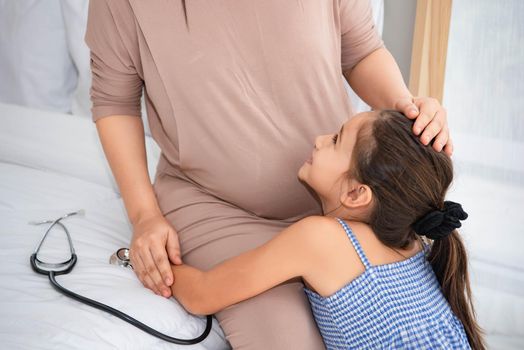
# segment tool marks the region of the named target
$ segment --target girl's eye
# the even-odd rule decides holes
[[[336,144],[336,142],[338,138],[338,134],[335,134],[332,138],[333,143]]]

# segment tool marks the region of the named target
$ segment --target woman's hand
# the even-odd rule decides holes
[[[443,149],[448,156],[451,156],[453,152],[453,144],[449,134],[447,119],[447,111],[442,107],[437,99],[429,97],[419,97],[417,98],[404,98],[397,101],[394,107],[395,109],[404,113],[410,119],[416,119],[413,128],[414,135],[421,135],[421,142],[426,146],[434,137],[433,148],[439,152]]]
[[[174,282],[174,277],[171,267],[170,260],[175,264],[182,264],[178,236],[175,230],[165,218],[161,214],[157,214],[138,220],[133,227],[133,236],[129,253],[132,266],[139,279],[145,287],[153,290],[156,294],[161,295],[167,298],[171,296],[171,286]]]

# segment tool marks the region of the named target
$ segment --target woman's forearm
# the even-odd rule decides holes
[[[135,116],[121,115],[112,115],[97,120],[96,125],[105,154],[122,196],[129,219],[133,224],[142,218],[151,215],[161,214],[151,183],[147,167],[144,130],[141,119]]]
[[[350,71],[343,72],[345,77],[352,88],[361,99],[374,109],[396,109],[395,103],[403,98],[411,98],[412,95],[406,86],[403,79],[399,68],[395,60],[389,51],[384,47],[373,52],[361,61]]]

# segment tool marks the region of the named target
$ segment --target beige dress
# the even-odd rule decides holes
[[[178,231],[184,262],[206,270],[226,259],[264,243],[288,225],[308,215],[321,213],[320,204],[308,188],[297,180],[298,169],[311,152],[316,134],[335,132],[353,112],[344,87],[342,74],[383,44],[374,27],[369,2],[365,0],[186,0],[188,28],[185,21],[182,0],[91,0],[85,41],[91,50],[93,122],[108,115],[123,114],[140,116],[140,97],[144,87],[148,120],[152,135],[162,150],[154,183],[154,189],[162,212]],[[215,315],[233,347],[245,349],[321,349],[323,345],[300,280],[296,278],[256,297],[229,307]]]

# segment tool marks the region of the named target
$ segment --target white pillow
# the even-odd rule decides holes
[[[90,118],[74,118],[68,114],[44,111],[36,109],[14,105],[0,103],[0,117],[2,121],[2,127],[0,127],[0,161],[22,165],[68,175],[111,188],[119,194],[119,191],[102,148],[95,125]],[[149,175],[153,182],[160,153],[158,146],[151,137],[146,136],[145,140]]]
[[[88,10],[88,0],[61,1],[57,0],[0,0],[0,102],[38,108],[43,110],[61,112],[91,118],[91,103],[89,93],[91,78],[89,50],[84,41]],[[144,97],[142,95],[142,118],[146,135],[151,135],[148,123]]]
[[[89,67],[89,49],[81,39],[85,35],[85,31],[87,20],[88,0],[76,0],[74,1],[61,1],[60,4],[64,27],[66,43],[68,48],[69,54],[77,70],[78,79],[74,94],[72,97],[72,114],[86,116],[90,116],[90,112],[91,104],[89,98],[89,90],[91,82],[91,77]]]
[[[72,61],[69,55],[61,12],[59,0],[0,0],[0,102],[12,103],[39,108],[46,110],[71,113],[71,99],[77,83],[77,75]]]

